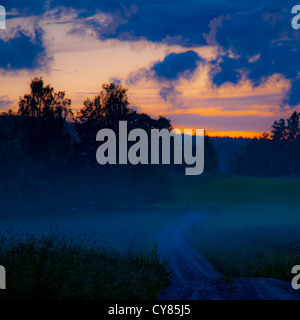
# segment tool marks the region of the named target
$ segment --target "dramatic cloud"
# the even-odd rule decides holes
[[[0,69],[7,71],[14,71],[22,69],[27,69],[31,70],[43,67],[45,64],[47,59],[47,55],[44,47],[42,38],[43,34],[42,30],[38,29],[40,30],[36,30],[34,38],[32,37],[21,30],[17,31],[13,38],[8,40],[4,40],[0,39]]]
[[[6,7],[8,29],[0,33],[0,72],[6,82],[0,95],[19,96],[14,84],[18,78],[21,95],[23,88],[19,75],[23,74],[25,81],[35,72],[28,72],[47,65],[51,82],[71,91],[80,105],[82,91],[91,94],[96,90],[94,83],[120,79],[129,87],[133,101],[150,112],[171,112],[176,109],[182,109],[176,113],[179,118],[193,109],[194,114],[201,114],[202,119],[208,117],[217,121],[204,124],[217,128],[217,123],[224,124],[223,129],[237,125],[229,119],[237,113],[242,118],[250,114],[248,131],[259,127],[255,117],[260,117],[261,128],[266,118],[276,113],[277,119],[284,112],[290,112],[288,108],[280,110],[279,105],[295,107],[300,103],[300,31],[291,29],[292,10],[295,0],[238,0],[164,0],[42,0],[38,3],[32,0],[2,0],[1,4]],[[21,72],[4,75],[6,71],[13,71],[26,70]],[[222,122],[222,115],[229,110],[226,121]],[[53,64],[49,65],[49,55],[53,55]],[[253,94],[252,98],[236,98]],[[192,116],[185,118],[189,121],[196,119]],[[5,107],[6,97],[0,104]]]
[[[181,53],[172,53],[166,56],[163,61],[159,61],[154,63],[152,67],[148,69],[144,68],[130,74],[126,82],[133,85],[143,79],[154,80],[158,82],[174,82],[182,78],[187,79],[191,79],[197,68],[200,62],[204,61],[196,52],[192,51],[189,51]]]
[[[234,2],[230,0],[212,0],[208,1],[204,0],[167,0],[163,1],[157,0],[145,0],[141,1],[135,0],[88,0],[84,1],[78,0],[60,0],[40,1],[37,7],[36,1],[30,0],[23,2],[20,0],[4,0],[4,4],[9,11],[14,9],[18,14],[23,16],[34,15],[40,15],[54,9],[58,9],[62,7],[75,9],[78,13],[78,18],[85,20],[85,25],[94,29],[100,39],[106,39],[111,38],[129,41],[133,40],[144,39],[154,42],[162,42],[176,44],[189,47],[206,44],[203,34],[209,32],[209,21],[222,15],[232,14],[252,8],[256,8],[259,3],[258,0],[251,1],[242,0],[238,2]]]
[[[159,79],[172,81],[177,80],[182,76],[186,78],[190,78],[196,70],[198,65],[198,62],[202,60],[196,52],[192,51],[186,51],[188,52],[181,53],[175,54],[177,53],[172,53],[166,56],[164,60],[155,64],[151,69],[151,70],[155,72],[155,76]]]
[[[289,89],[284,97],[283,102],[284,104],[288,104],[289,106],[293,107],[297,106],[300,102],[300,79],[298,78],[291,82],[291,88]]]
[[[233,84],[238,84],[238,83],[241,79],[241,75],[238,71],[240,67],[240,63],[237,59],[233,59],[226,56],[219,59],[219,61],[212,62],[212,67],[210,73],[210,74],[212,78],[213,84],[219,87],[224,84],[224,83],[229,82]]]
[[[175,87],[181,79],[185,79],[190,80],[195,73],[200,63],[205,61],[195,52],[190,50],[182,53],[172,53],[168,55],[161,61],[155,62],[151,68],[147,69],[143,68],[129,75],[128,79],[125,81],[129,84],[133,85],[142,80],[143,79],[154,81],[160,88],[159,94],[162,99],[172,105],[172,109],[185,109],[184,103],[177,99],[182,95],[182,92],[178,91]]]
[[[242,13],[217,19],[211,23],[211,30],[210,34],[207,38],[209,43],[218,45],[221,52],[219,58],[213,65],[211,72],[212,83],[218,87],[227,82],[237,84],[244,75],[251,81],[253,86],[258,86],[264,83],[274,74],[279,74],[291,82],[291,89],[286,95],[283,102],[291,106],[297,106],[300,102],[299,78],[300,62],[299,58],[300,52],[300,35],[291,26],[291,15],[290,11],[292,7],[287,5],[284,9],[277,6],[265,6],[253,13]]]

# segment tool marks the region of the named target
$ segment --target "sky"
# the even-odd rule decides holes
[[[292,16],[291,11],[296,2],[288,0],[239,0],[122,0],[56,0],[40,1],[0,0],[0,4],[6,8],[6,30],[0,29],[0,110],[17,109],[18,98],[29,92],[29,84],[32,78],[41,76],[58,91],[66,91],[66,96],[72,99],[72,107],[75,111],[83,106],[83,101],[98,94],[103,83],[115,81],[127,88],[131,106],[154,117],[163,115],[170,119],[175,128],[204,129],[211,135],[247,136],[252,137],[269,130],[276,119],[289,117],[293,111],[300,111],[300,30],[294,30],[291,25]]]

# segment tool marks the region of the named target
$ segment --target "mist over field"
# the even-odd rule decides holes
[[[30,234],[41,235],[49,233],[52,230],[56,230],[56,232],[69,238],[75,238],[79,241],[84,240],[91,243],[96,242],[112,247],[122,252],[129,250],[138,254],[142,250],[151,250],[155,241],[157,240],[157,233],[163,229],[173,224],[177,224],[184,216],[184,212],[176,212],[167,210],[144,210],[136,212],[117,212],[86,214],[77,215],[66,217],[41,217],[38,215],[35,217],[10,219],[5,222],[2,221],[0,225],[0,233],[4,233],[8,230],[10,235]]]

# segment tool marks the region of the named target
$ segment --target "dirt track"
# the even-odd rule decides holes
[[[267,278],[226,278],[214,268],[189,245],[183,236],[183,231],[188,224],[193,223],[201,223],[204,217],[198,214],[189,214],[182,223],[164,230],[157,235],[158,243],[162,257],[168,259],[170,265],[174,272],[171,287],[161,292],[159,296],[161,300],[256,300],[300,300],[300,292],[293,290],[289,282],[277,279]]]

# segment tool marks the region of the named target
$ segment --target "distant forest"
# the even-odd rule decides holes
[[[236,137],[237,138],[227,137],[211,137],[211,139],[217,152],[218,160],[219,164],[218,169],[223,173],[229,173],[230,164],[236,153],[247,145],[251,140],[250,138]]]
[[[290,175],[298,175],[300,172],[300,128],[299,124],[300,114],[296,111],[287,119],[282,119],[275,121],[271,129],[271,135],[264,133],[259,137],[250,140],[247,144],[243,146],[236,152],[229,165],[229,172],[250,176],[272,177]]]
[[[219,168],[221,172],[232,173],[248,176],[265,177],[270,177],[300,174],[300,113],[295,111],[288,119],[282,119],[275,121],[271,129],[271,135],[264,133],[260,136],[252,139],[246,138],[213,137],[212,139],[218,154],[220,164]]]
[[[184,166],[172,165],[100,166],[96,161],[96,150],[99,145],[95,138],[98,131],[103,128],[112,128],[117,134],[119,121],[127,120],[129,129],[141,128],[147,131],[154,129],[172,129],[171,121],[162,115],[155,119],[144,113],[139,113],[131,108],[127,95],[127,89],[116,83],[104,84],[99,94],[92,99],[86,99],[81,109],[75,114],[71,107],[72,101],[65,96],[63,91],[55,92],[53,87],[45,85],[42,78],[34,78],[30,84],[30,93],[20,98],[17,111],[10,111],[0,113],[0,208],[2,216],[18,212],[42,211],[60,214],[81,210],[94,212],[100,208],[106,210],[136,208],[159,201],[167,197],[171,197],[169,185],[178,179],[188,179],[184,174]],[[300,144],[299,113],[295,112],[287,120],[281,119],[275,122],[270,137],[266,134],[254,139],[232,138],[211,138],[205,135],[205,164],[204,175],[218,174],[218,172],[254,176],[276,176],[300,173],[299,151]]]

